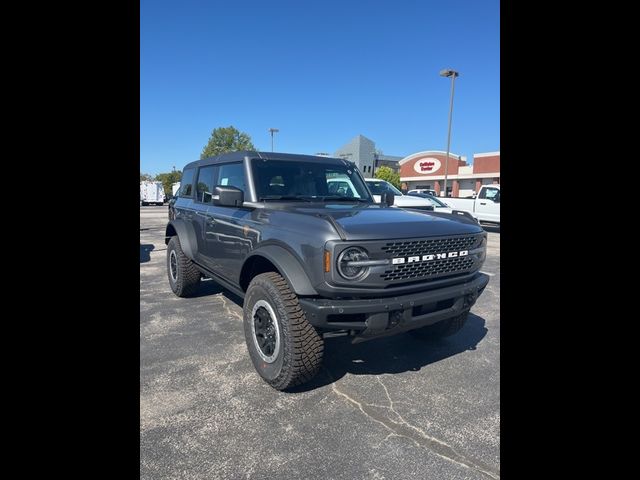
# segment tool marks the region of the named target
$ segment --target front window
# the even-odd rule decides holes
[[[381,195],[384,193],[392,193],[399,196],[403,194],[399,190],[389,183],[385,181],[379,180],[381,181],[368,181],[367,184],[371,192],[375,195]]]
[[[295,162],[289,161],[253,159],[252,164],[254,180],[258,201],[271,200],[286,200],[319,201],[329,200],[363,202],[372,202],[370,195],[355,168],[343,165],[327,164],[312,162]]]

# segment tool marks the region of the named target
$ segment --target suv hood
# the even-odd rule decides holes
[[[277,206],[273,205],[278,212],[272,219],[277,223],[276,218],[285,213],[304,215],[324,218],[337,225],[346,240],[377,240],[480,233],[484,230],[479,226],[465,219],[443,213],[433,214],[426,212],[407,211],[399,208],[375,205],[328,204],[284,205]]]

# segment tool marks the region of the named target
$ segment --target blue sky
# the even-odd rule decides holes
[[[269,127],[280,128],[275,138],[275,151],[310,154],[335,151],[359,133],[373,140],[384,154],[404,156],[423,150],[446,150],[450,80],[437,75],[442,68],[454,68],[460,72],[455,89],[451,152],[472,158],[473,153],[500,150],[499,0],[405,0],[243,1],[141,0],[140,77],[140,171],[156,175],[197,159],[214,128],[231,125],[249,134],[258,150],[271,150]]]

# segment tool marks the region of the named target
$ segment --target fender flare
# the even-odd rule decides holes
[[[245,260],[245,266],[251,258],[258,256],[262,256],[271,262],[278,270],[285,279],[293,291],[298,295],[308,296],[313,295],[318,295],[318,293],[314,288],[299,260],[290,252],[281,246],[273,245],[268,245],[254,250]]]
[[[165,235],[165,244],[169,243],[170,239],[173,235],[173,230],[178,237],[182,249],[185,255],[191,260],[195,260],[195,254],[197,250],[197,243],[195,233],[192,226],[188,224],[182,219],[174,219],[167,224]]]

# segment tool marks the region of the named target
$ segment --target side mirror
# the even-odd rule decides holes
[[[381,203],[386,205],[391,207],[394,203],[395,195],[391,192],[383,192],[381,196]]]
[[[214,191],[213,204],[218,206],[241,207],[244,201],[244,192],[236,187],[228,186],[215,186]]]

